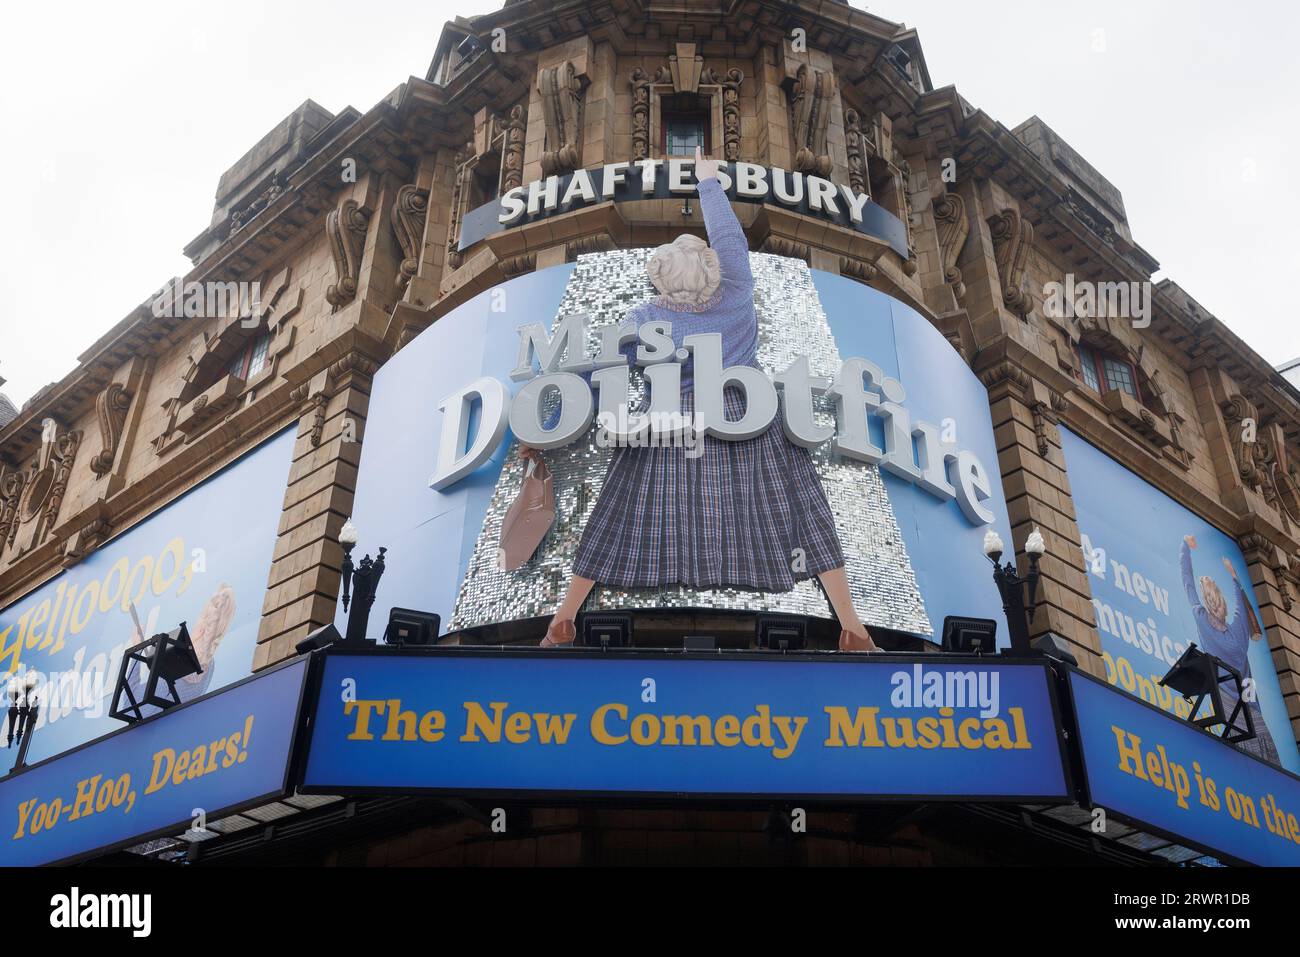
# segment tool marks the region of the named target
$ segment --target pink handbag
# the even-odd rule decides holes
[[[554,522],[556,511],[552,475],[542,459],[530,459],[521,488],[504,517],[499,541],[499,554],[501,569],[512,572],[523,566],[532,556]]]

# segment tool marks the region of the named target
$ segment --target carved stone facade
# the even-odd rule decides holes
[[[1244,545],[1287,707],[1300,721],[1300,622],[1295,615],[1300,569],[1300,396],[1221,322],[1170,279],[1152,285],[1150,325],[1107,315],[1060,318],[1042,308],[1047,286],[1064,281],[1147,284],[1159,265],[1133,241],[1119,192],[1037,118],[1008,128],[948,87],[933,89],[914,31],[838,2],[738,0],[717,16],[686,4],[637,7],[620,0],[593,0],[553,18],[544,0],[519,0],[492,15],[449,24],[425,79],[413,78],[368,111],[332,114],[306,103],[222,177],[212,223],[185,248],[194,265],[184,281],[259,283],[256,314],[167,318],[146,304],[112,327],[73,371],[0,426],[0,606],[11,603],[280,430],[298,433],[263,613],[256,668],[284,659],[313,626],[332,619],[341,557],[335,538],[350,509],[373,371],[414,336],[465,300],[508,279],[594,250],[654,245],[703,228],[697,203],[684,215],[681,199],[592,206],[499,232],[461,250],[461,223],[475,210],[543,176],[615,162],[662,158],[672,104],[687,94],[698,107],[716,157],[817,174],[867,194],[905,224],[908,255],[776,204],[736,206],[754,249],[789,256],[880,289],[923,313],[987,385],[1016,545],[1036,526],[1048,536],[1042,609],[1034,630],[1059,633],[1091,672],[1101,672],[1100,646],[1059,430],[1066,426]],[[1105,352],[1131,367],[1140,395],[1092,389],[1082,373],[1083,350]],[[264,337],[267,361],[255,375],[234,375],[231,360]],[[514,46],[508,56],[458,53],[469,34],[486,50],[502,24]],[[808,44],[796,50],[786,27],[794,16]],[[350,160],[356,181],[338,178]]]

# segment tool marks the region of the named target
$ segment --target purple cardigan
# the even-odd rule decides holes
[[[698,190],[709,243],[718,255],[721,272],[721,284],[714,296],[700,306],[692,308],[665,305],[659,296],[631,308],[626,319],[639,326],[647,322],[664,321],[671,323],[673,343],[680,350],[687,336],[705,333],[721,333],[724,367],[739,365],[757,367],[758,331],[757,318],[753,303],[753,277],[750,269],[748,243],[742,228],[718,179],[710,178],[698,183]],[[693,357],[682,366],[681,392],[683,396],[693,392]],[[543,427],[550,431],[558,421],[561,412],[557,403],[545,417]],[[631,364],[635,363],[636,341],[624,344],[621,351]],[[581,374],[590,383],[591,372]]]
[[[719,257],[722,278],[720,288],[708,301],[695,308],[666,305],[660,296],[639,305],[629,312],[629,320],[639,325],[647,322],[664,321],[672,323],[672,339],[679,350],[687,336],[711,333],[721,333],[724,366],[739,365],[757,367],[758,329],[753,300],[753,277],[750,269],[748,243],[742,228],[719,181],[714,177],[698,183],[698,192],[709,243]],[[693,358],[682,369],[682,395],[693,391]],[[633,345],[628,351],[633,357],[636,351]]]

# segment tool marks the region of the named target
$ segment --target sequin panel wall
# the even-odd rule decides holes
[[[522,482],[524,467],[516,448],[511,449],[497,484],[450,623],[450,630],[551,615],[565,593],[579,541],[603,484],[612,451],[598,446],[594,428],[582,441],[545,454],[554,477],[557,518],[533,559],[513,573],[500,570],[497,557],[502,521]],[[929,636],[933,633],[897,521],[878,468],[834,457],[826,444],[813,457],[835,516],[855,605],[868,625]],[[769,375],[784,369],[799,355],[807,355],[813,375],[834,377],[842,361],[806,262],[763,254],[751,254],[760,339],[759,363]],[[580,256],[559,307],[559,316],[581,313],[590,317],[590,353],[597,351],[599,328],[621,323],[629,309],[655,294],[644,267],[652,250],[639,248]],[[832,614],[815,581],[803,581],[788,593],[768,593],[736,588],[703,590],[679,587],[621,590],[598,586],[585,606],[587,610],[690,608],[778,612],[830,618]],[[829,404],[823,401],[817,413],[823,423],[835,421]],[[635,409],[643,386],[636,384],[630,405]]]

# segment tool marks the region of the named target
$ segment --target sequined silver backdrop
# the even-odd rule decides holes
[[[498,569],[497,550],[503,518],[520,487],[524,470],[517,448],[511,449],[494,491],[480,537],[457,600],[450,630],[552,614],[565,592],[581,535],[601,490],[612,450],[598,447],[594,428],[583,441],[545,454],[554,475],[557,521],[530,562],[512,573]],[[813,455],[835,517],[847,564],[846,570],[858,612],[868,625],[925,635],[933,634],[899,528],[878,468],[832,457],[827,443]],[[751,254],[760,340],[759,363],[769,375],[785,369],[798,355],[808,355],[812,375],[834,377],[842,361],[806,262],[771,255]],[[565,291],[558,315],[584,313],[590,317],[590,355],[598,349],[598,328],[622,322],[627,310],[655,294],[644,269],[651,250],[639,248],[580,256]],[[805,580],[789,593],[768,593],[742,589],[701,590],[682,587],[620,590],[598,586],[585,607],[589,610],[652,608],[707,608],[788,613],[832,618],[827,602],[814,582]],[[834,422],[830,404],[821,402],[820,421]],[[640,382],[634,387],[632,408],[643,393]]]

